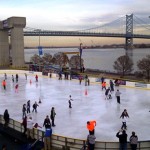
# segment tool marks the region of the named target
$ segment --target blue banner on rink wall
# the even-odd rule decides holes
[[[96,78],[96,82],[101,82],[101,78]]]
[[[135,87],[146,88],[147,88],[147,84],[135,82]]]
[[[126,85],[126,81],[124,80],[118,80],[119,85]]]
[[[43,51],[41,46],[38,47],[39,53],[39,55],[43,55]]]

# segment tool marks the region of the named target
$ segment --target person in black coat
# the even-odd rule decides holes
[[[4,113],[4,120],[5,122],[4,127],[7,127],[9,123],[9,114],[7,108]]]
[[[52,121],[52,125],[53,127],[56,126],[54,122],[55,116],[56,115],[54,107],[52,107],[51,112],[51,113],[50,117]]]
[[[125,130],[119,130],[121,131],[117,132],[116,137],[120,138],[119,139],[120,146],[119,150],[127,150],[127,135]]]
[[[44,121],[43,126],[44,127],[45,125],[45,129],[51,128],[51,123],[48,115],[47,115]]]
[[[27,103],[27,114],[30,113],[30,100],[28,100]]]

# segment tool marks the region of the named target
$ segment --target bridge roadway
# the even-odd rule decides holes
[[[121,104],[117,104],[116,100],[115,93],[112,93],[112,99],[108,100],[105,100],[105,91],[101,90],[101,84],[92,84],[89,86],[85,86],[83,81],[80,86],[78,80],[59,80],[55,78],[39,77],[39,81],[37,84],[35,81],[35,75],[28,74],[28,80],[25,80],[24,74],[19,74],[19,92],[15,94],[15,88],[16,83],[13,83],[11,78],[12,74],[7,74],[8,78],[7,81],[6,92],[1,85],[0,92],[0,114],[3,114],[5,109],[8,109],[11,118],[21,122],[22,120],[22,105],[30,99],[31,101],[31,108],[35,101],[39,102],[39,98],[41,96],[42,102],[37,109],[38,113],[34,113],[29,114],[33,117],[33,121],[39,123],[40,126],[42,126],[46,115],[50,115],[51,107],[55,107],[56,113],[56,117],[55,121],[56,127],[53,127],[53,134],[61,135],[73,138],[86,139],[88,132],[86,128],[86,124],[88,120],[96,120],[97,124],[95,130],[97,141],[117,141],[118,143],[118,138],[116,138],[116,133],[120,128],[122,124],[122,119],[120,119],[120,115],[124,109],[127,109],[130,117],[127,121],[128,130],[127,128],[128,140],[132,130],[136,132],[139,138],[139,141],[149,140],[150,136],[150,129],[149,131],[150,123],[150,111],[149,113],[150,106],[150,102],[149,100],[150,94],[149,90],[143,90],[131,88],[127,88],[119,87],[121,94]],[[69,95],[72,95],[72,109],[69,109],[68,105]],[[0,74],[0,83],[4,78],[4,74]],[[85,90],[87,90],[87,95],[85,94]],[[33,82],[30,84],[30,80]],[[41,129],[44,130],[44,127]]]
[[[129,35],[121,33],[100,33],[92,32],[72,31],[39,31],[41,32],[37,31],[24,31],[24,36],[76,36],[91,37],[109,37],[124,38],[139,38],[150,39],[150,35],[145,35],[137,34]]]

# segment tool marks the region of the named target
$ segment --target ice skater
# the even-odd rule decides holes
[[[80,86],[82,82],[82,76],[80,76],[78,77],[79,81]]]
[[[7,75],[8,74],[4,73],[4,79],[7,80]]]
[[[38,75],[35,76],[36,82],[38,82]]]
[[[105,79],[102,75],[101,80],[101,85],[105,80]]]
[[[126,109],[125,108],[120,117],[121,119],[122,117],[122,125],[121,129],[123,130],[124,128],[126,131],[127,127],[126,122],[127,122],[127,118],[129,118],[129,116]]]
[[[73,101],[72,97],[71,99],[71,94],[69,97],[70,98],[68,102],[69,104],[69,108],[72,108],[71,101]]]
[[[12,81],[14,84],[14,76],[12,74]]]
[[[44,120],[43,127],[45,126],[45,129],[47,129],[51,128],[51,124],[48,114]]]
[[[28,100],[27,103],[27,114],[30,113],[30,100]]]
[[[129,117],[128,113],[126,109],[125,108],[120,117],[120,118],[124,117],[129,118]]]
[[[35,111],[37,114],[37,106],[39,106],[35,100],[35,104],[34,102],[33,107],[32,113],[33,112]]]
[[[123,116],[122,119],[122,125],[121,129],[123,130],[127,130],[126,120],[127,122],[126,117]]]
[[[109,87],[108,88],[107,90],[106,88],[105,95],[106,96],[105,99],[107,99],[107,100],[112,98],[111,95],[111,91]]]
[[[25,77],[27,81],[27,74],[25,72]]]
[[[19,85],[17,83],[15,86],[15,93],[18,93],[18,89]]]
[[[18,74],[16,74],[16,82],[18,82],[18,78],[19,78]]]
[[[52,106],[51,113],[50,117],[52,121],[52,126],[55,127],[56,126],[54,122],[55,117],[56,115],[54,106],[53,108]]]
[[[103,82],[102,85],[102,90],[105,89],[106,91],[106,82]]]
[[[26,117],[26,104],[23,104],[22,110],[23,116],[22,114],[22,118]]]
[[[2,85],[4,89],[5,91],[6,89],[6,81],[4,80],[2,81]]]
[[[113,84],[112,80],[110,80],[110,90],[113,91],[114,91],[114,82]]]
[[[120,98],[121,92],[117,89],[116,93],[115,94],[115,95],[117,99],[117,103],[121,104],[120,103]]]

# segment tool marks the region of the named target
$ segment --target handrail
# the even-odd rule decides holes
[[[62,148],[66,150],[68,150],[72,148],[80,150],[85,144],[85,140],[81,139],[75,139],[58,135],[53,134],[50,139],[51,143],[49,144],[53,147],[58,148]],[[119,148],[119,142],[106,142],[96,141],[95,145],[95,149],[100,150],[118,150]],[[23,130],[23,126],[22,128],[21,122],[15,121],[14,119],[10,119],[9,126],[11,128],[12,128],[17,131],[22,132]],[[34,128],[32,133],[34,138],[43,142],[44,132],[44,131],[37,129]],[[138,143],[137,150],[146,150],[150,149],[150,140],[146,141],[139,141]],[[4,122],[3,115],[0,115],[0,123],[3,124],[4,124]],[[128,149],[130,149],[130,146],[128,142]]]

